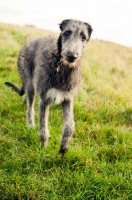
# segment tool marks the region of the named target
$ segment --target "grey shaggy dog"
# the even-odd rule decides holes
[[[57,39],[51,36],[37,39],[29,42],[24,46],[19,55],[18,62],[18,69],[22,82],[22,86],[20,89],[12,83],[6,82],[5,84],[13,89],[20,95],[26,94],[27,106],[27,116],[28,126],[31,127],[35,126],[34,117],[34,98],[35,94],[39,96],[39,116],[40,126],[39,135],[42,143],[46,148],[48,141],[49,137],[48,122],[49,106],[54,103],[61,103],[63,112],[64,119],[63,134],[60,147],[59,153],[63,155],[68,149],[70,140],[75,128],[75,125],[73,111],[73,97],[77,94],[80,83],[80,69],[81,65],[80,61],[84,53],[85,47],[90,38],[92,31],[92,27],[87,23],[82,22],[77,20],[64,20],[60,25],[61,32],[59,38]]]

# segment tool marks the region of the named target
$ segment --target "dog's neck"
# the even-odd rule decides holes
[[[51,85],[51,88],[55,88],[61,90],[67,91],[74,90],[74,88],[78,87],[78,86],[80,82],[80,65],[81,67],[80,61],[75,68],[71,68],[65,65],[64,64],[61,59],[62,59],[59,53],[55,52],[51,54],[53,55],[52,56],[51,67],[48,67],[47,70],[47,74],[49,77],[49,81]]]
[[[58,53],[56,54],[52,53],[53,58],[57,59],[56,60],[56,66],[55,67],[57,72],[61,71],[60,70],[60,68],[63,63],[62,62],[62,58],[60,54]]]
[[[52,53],[53,58],[55,58],[58,63],[61,59],[61,56],[58,52],[57,54]]]

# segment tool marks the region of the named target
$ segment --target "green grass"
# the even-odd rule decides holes
[[[83,58],[82,77],[82,83],[80,91],[78,95],[75,99],[74,110],[76,125],[76,131],[72,139],[70,147],[67,153],[63,158],[58,156],[63,119],[62,120],[61,106],[53,106],[50,111],[49,126],[51,136],[47,150],[42,148],[37,133],[39,128],[38,117],[37,98],[35,103],[36,117],[36,128],[32,130],[27,128],[26,119],[26,107],[19,96],[4,85],[4,81],[11,81],[20,86],[21,84],[17,71],[17,56],[23,44],[29,39],[49,34],[48,32],[29,27],[22,27],[0,24],[0,120],[0,179],[0,200],[20,200],[24,199],[31,200],[104,200],[132,200],[132,144],[131,146],[132,137],[132,69],[131,65],[132,61],[132,49],[111,43],[95,40],[89,42],[85,57]]]

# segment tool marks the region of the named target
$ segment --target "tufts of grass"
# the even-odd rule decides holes
[[[132,135],[132,118],[131,83],[132,71],[131,67],[132,59],[132,49],[114,44],[96,40],[90,42],[83,61],[82,74],[82,82],[79,94],[75,99],[74,111],[76,124],[76,131],[72,139],[69,150],[63,158],[58,156],[63,121],[61,109],[60,105],[53,106],[50,111],[49,126],[51,136],[47,150],[42,148],[37,133],[39,128],[37,111],[38,113],[37,98],[35,103],[36,117],[36,127],[32,130],[27,128],[25,111],[26,107],[19,96],[4,85],[4,81],[11,81],[15,83],[19,86],[21,85],[16,66],[18,54],[25,41],[33,38],[43,36],[49,34],[49,32],[30,27],[22,27],[0,24],[0,53],[1,57],[0,62],[0,153],[1,160],[0,169],[0,200],[18,199],[39,200],[59,199],[88,200],[108,200],[112,199],[123,200],[132,200],[132,149],[131,145]]]

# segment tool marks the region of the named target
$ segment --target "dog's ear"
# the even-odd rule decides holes
[[[61,39],[61,35],[60,35],[57,41],[58,53],[60,54],[62,50],[62,44]]]
[[[87,26],[89,38],[88,41],[90,38],[93,30],[91,25],[87,23],[84,24]]]
[[[63,20],[61,24],[58,25],[60,25],[60,29],[61,31],[64,30],[65,27],[70,20]]]
[[[62,45],[61,38],[62,40],[61,35],[60,33],[60,35],[57,42],[58,52],[60,54],[62,50]],[[66,19],[68,20],[63,20],[61,24],[59,24],[60,26],[60,30],[63,31],[67,24],[70,20]]]

